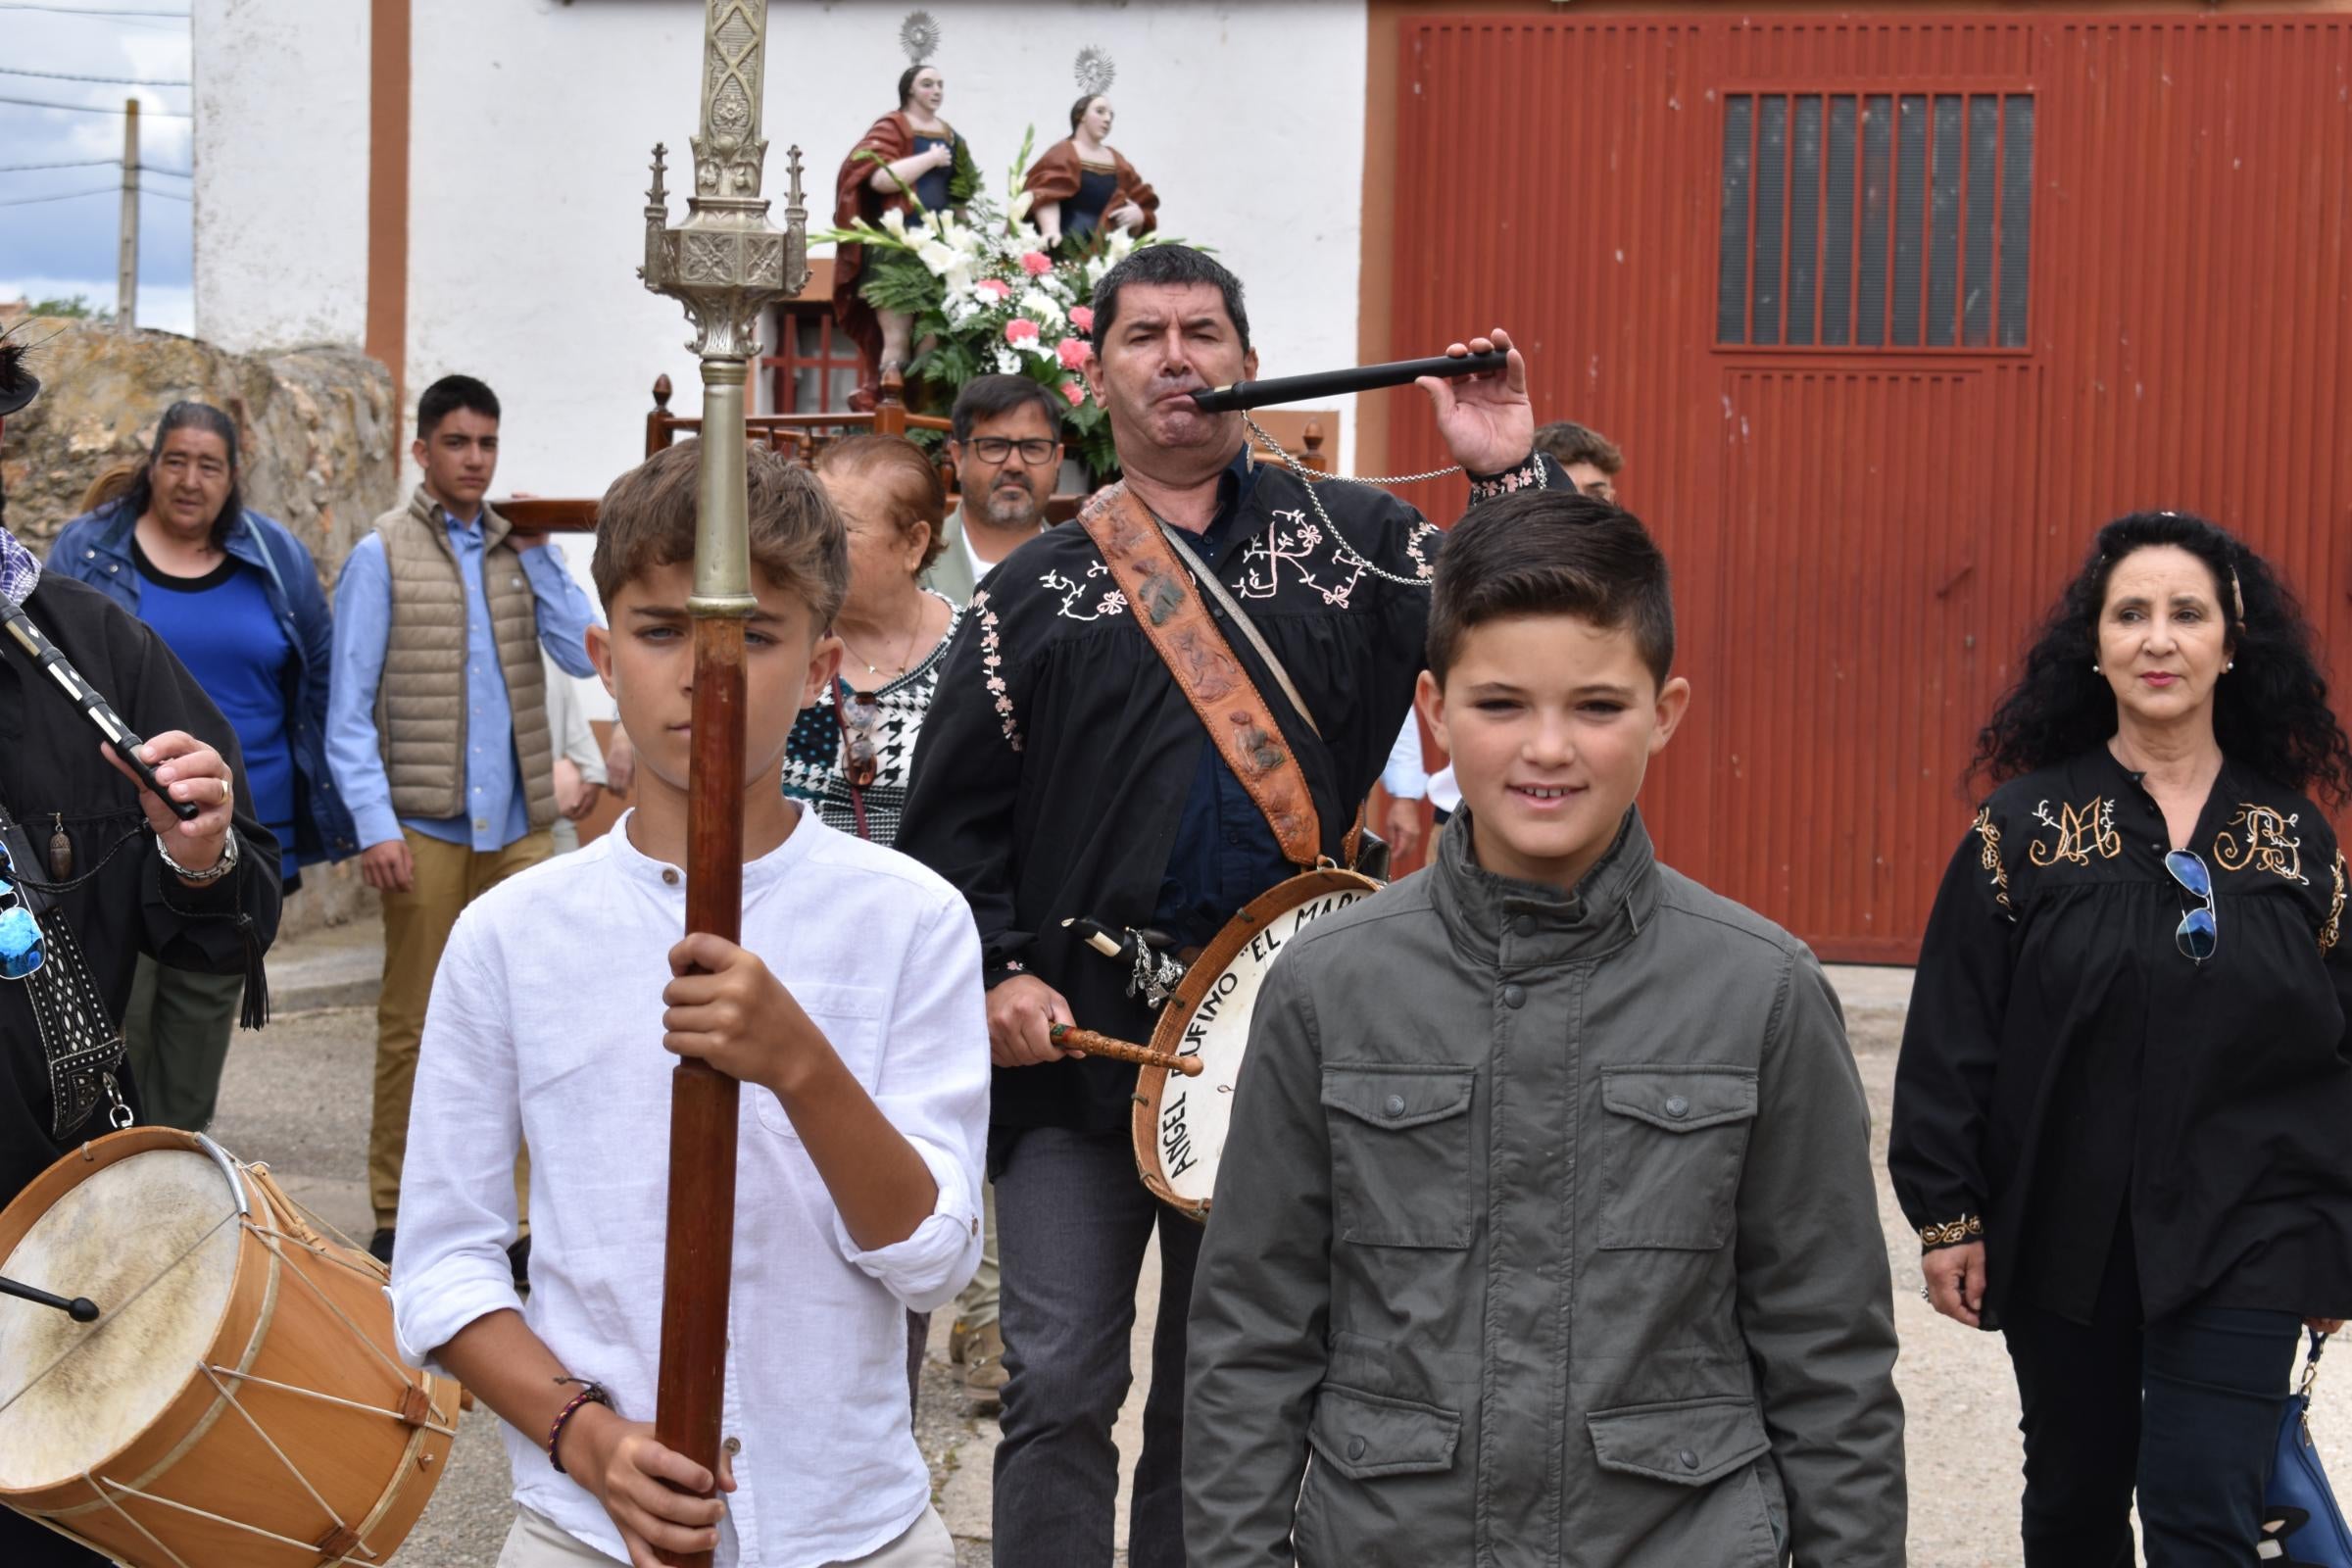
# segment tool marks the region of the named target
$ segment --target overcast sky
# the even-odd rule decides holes
[[[61,0],[30,10],[15,0],[0,0],[0,97],[101,107],[112,113],[57,111],[0,102],[0,299],[82,295],[110,311],[116,302],[122,103],[127,96],[141,101],[141,163],[155,168],[142,176],[138,323],[187,333],[192,330],[191,206],[184,198],[192,193],[190,181],[155,170],[190,171],[191,122],[162,113],[188,109],[189,89],[57,79],[37,73],[180,82],[191,79],[189,23],[167,15],[148,17],[71,15],[105,10],[184,13],[187,0]],[[17,166],[105,160],[91,167],[22,171]],[[37,203],[32,198],[87,191],[104,192]]]

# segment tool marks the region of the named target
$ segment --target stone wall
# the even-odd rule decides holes
[[[353,349],[325,347],[251,356],[233,355],[200,341],[155,330],[122,334],[107,328],[60,321],[22,328],[34,342],[57,332],[36,354],[31,366],[44,387],[24,412],[9,418],[0,441],[0,481],[5,483],[8,526],[39,553],[81,509],[83,491],[111,466],[144,458],[164,411],[180,399],[205,401],[229,413],[240,428],[241,482],[246,505],[284,523],[310,547],[328,585],[345,557],[375,516],[399,500],[393,387],[387,368]],[[349,863],[307,871],[302,892],[287,905],[283,936],[347,920],[374,903]]]

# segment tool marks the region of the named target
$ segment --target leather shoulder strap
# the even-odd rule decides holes
[[[1215,624],[1195,584],[1146,506],[1121,482],[1099,493],[1082,511],[1078,520],[1100,551],[1138,624],[1166,665],[1221,755],[1265,817],[1284,855],[1295,864],[1311,868],[1321,858],[1320,823],[1304,774],[1266,703]]]

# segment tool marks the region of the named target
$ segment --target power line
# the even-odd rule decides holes
[[[162,173],[180,178],[192,180],[194,176],[191,172],[159,165],[142,163],[136,167],[142,172]]]
[[[0,172],[15,172],[64,169],[101,167],[119,167],[120,159],[92,159],[88,160],[0,166]]]
[[[0,201],[0,207],[39,204],[104,194],[119,194],[122,187],[118,184],[75,191],[29,197],[16,198]]]
[[[192,203],[192,196],[159,187],[143,186],[140,188],[143,194],[152,194],[183,203]]]
[[[87,9],[49,4],[27,3],[27,0],[0,0],[0,11],[31,11],[72,16],[167,18],[189,21],[190,13],[186,11],[164,11],[118,9]]]
[[[0,95],[0,103],[44,109],[106,114],[120,116],[123,112],[119,108],[91,105],[72,104]],[[142,118],[170,118],[192,120],[192,113],[149,109],[142,106],[141,112]],[[0,8],[5,8],[5,0],[0,0]]]
[[[193,81],[178,79],[128,78],[116,76],[81,74],[0,67],[0,74],[16,75],[83,82],[136,86],[189,88]]]

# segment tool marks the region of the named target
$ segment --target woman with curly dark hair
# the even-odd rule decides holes
[[[2329,1331],[2352,1312],[2352,948],[2342,943],[2346,863],[2312,796],[2352,799],[2352,758],[2296,600],[2261,558],[2211,522],[2166,511],[2108,523],[2027,655],[2024,671],[1981,734],[1973,769],[1996,783],[1944,878],[1925,939],[1897,1072],[1889,1164],[1899,1201],[1923,1238],[1926,1296],[1943,1316],[2004,1333],[2020,1389],[2025,1440],[2024,1560],[2028,1568],[2130,1568],[2134,1484],[2150,1568],[2253,1563],[2277,1425],[2300,1327]]]

